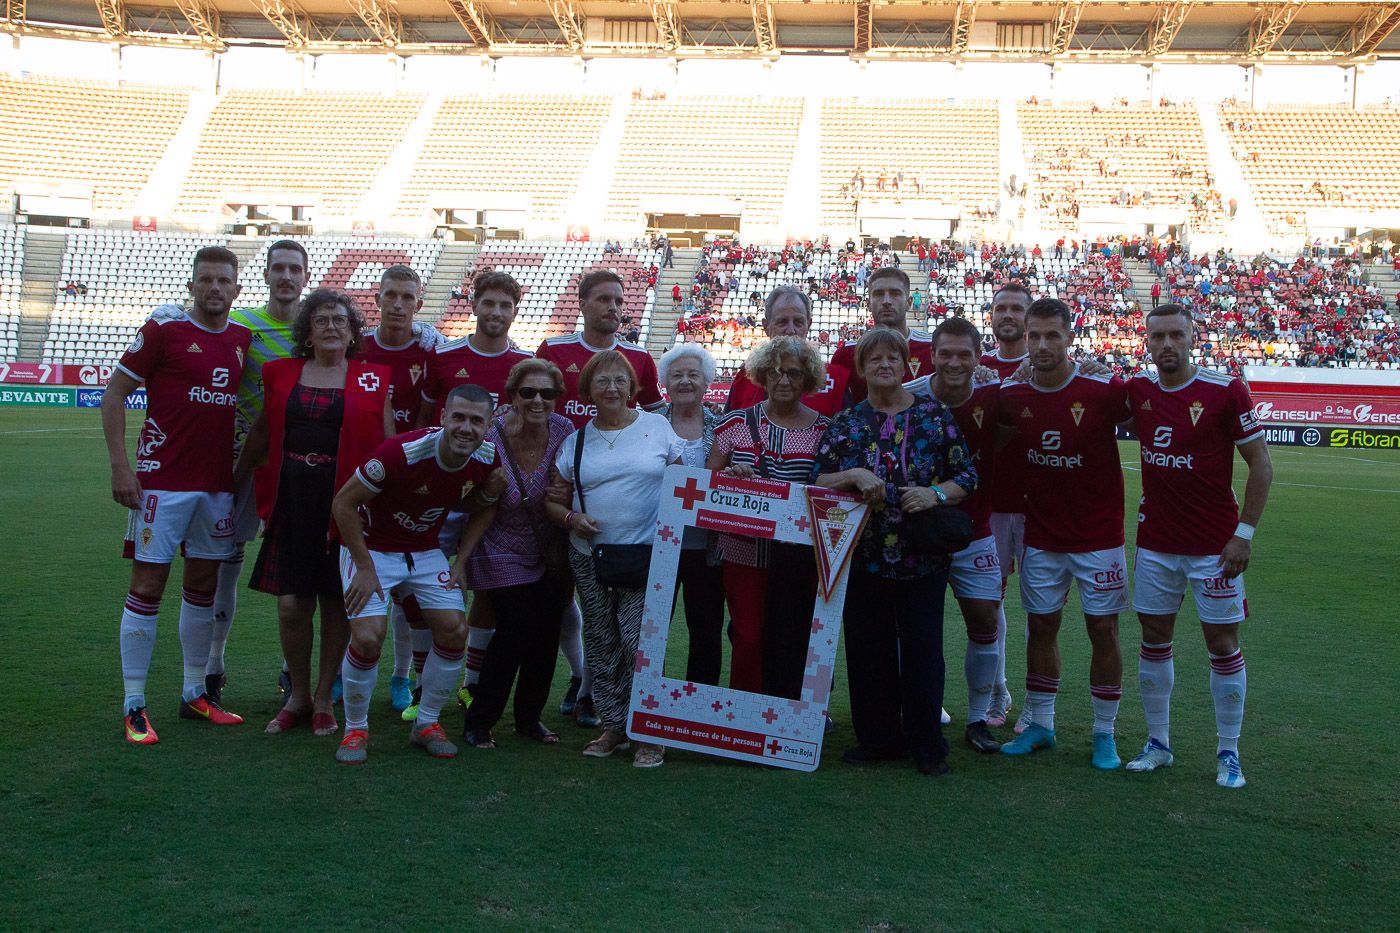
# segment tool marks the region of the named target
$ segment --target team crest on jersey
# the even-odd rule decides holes
[[[377,459],[371,459],[364,464],[363,469],[365,476],[373,482],[382,482],[386,475],[386,470],[382,463]]]
[[[912,375],[917,377],[921,364],[921,360],[912,357],[909,361],[908,366]]]
[[[475,485],[475,481],[469,480],[463,484],[461,492],[461,498],[465,499],[469,494]]]
[[[1033,416],[1030,410],[1028,407],[1024,407],[1020,417],[1025,418],[1029,418]]]
[[[1075,401],[1070,407],[1070,412],[1077,427],[1080,423],[1084,412],[1084,407],[1081,402]]]
[[[579,372],[579,368],[576,363],[571,363],[565,371],[571,373],[575,373]]]
[[[429,494],[429,489],[426,485],[422,485],[415,490],[415,494],[421,495],[425,495]]]
[[[464,367],[459,369],[454,378],[463,379],[471,378]]]
[[[197,342],[192,342],[187,351],[187,352],[192,353],[201,353],[202,351]]]
[[[134,354],[140,351],[144,345],[144,334],[138,331],[133,341],[126,352]]]
[[[412,384],[416,384],[419,380],[422,374],[423,368],[420,364],[414,364],[409,367],[409,372]]]
[[[984,410],[980,405],[972,411],[972,416],[975,423],[979,429],[983,426]]]
[[[1203,403],[1198,400],[1192,402],[1188,410],[1194,427],[1197,424],[1204,408]]]

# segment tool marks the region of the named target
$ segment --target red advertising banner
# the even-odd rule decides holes
[[[65,384],[63,377],[66,369],[74,369],[55,364],[10,362],[0,362],[0,383],[23,385],[58,385]]]
[[[576,224],[572,224],[567,227],[566,232],[566,242],[573,243],[585,243],[590,241],[590,229],[588,225]]]
[[[142,215],[132,217],[132,230],[139,232],[157,232],[158,223],[155,217]]]

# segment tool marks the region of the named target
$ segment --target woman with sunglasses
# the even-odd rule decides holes
[[[571,420],[555,413],[556,402],[565,389],[562,372],[550,361],[534,358],[519,361],[508,373],[503,394],[510,408],[494,421],[485,441],[495,444],[508,483],[498,502],[495,519],[470,557],[465,578],[478,599],[487,599],[497,624],[465,722],[463,736],[467,744],[483,749],[495,747],[491,729],[501,718],[514,683],[514,726],[516,733],[549,745],[559,740],[539,719],[550,690],[559,645],[561,616],[572,595],[572,578],[564,549],[564,533],[550,522],[545,512],[551,465],[561,444],[574,430]]]

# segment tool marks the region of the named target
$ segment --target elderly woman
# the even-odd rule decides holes
[[[689,639],[686,679],[691,682],[718,685],[722,661],[721,642],[724,612],[723,579],[712,533],[696,528],[687,528],[684,533],[677,580],[683,598]],[[704,468],[714,443],[714,431],[722,419],[704,406],[704,397],[715,374],[715,362],[707,350],[692,342],[675,345],[659,361],[659,377],[670,401],[660,411],[683,442],[682,463],[688,467]]]
[[[604,726],[603,734],[584,748],[583,755],[602,758],[629,747],[626,725],[644,601],[648,558],[639,546],[653,542],[664,469],[680,460],[684,444],[665,417],[631,407],[639,389],[637,376],[627,358],[615,349],[595,353],[580,373],[578,391],[583,404],[597,406],[597,415],[563,442],[554,462],[558,473],[572,488],[572,508],[549,502],[550,519],[571,532],[569,556],[582,609],[585,652],[595,706]],[[648,768],[663,764],[663,748],[643,742],[634,754],[634,766]]]
[[[968,449],[949,408],[935,398],[917,400],[901,383],[909,357],[907,340],[895,330],[874,327],[858,341],[855,366],[870,388],[866,400],[837,416],[821,444],[814,473],[816,485],[853,491],[863,496],[873,509],[852,559],[844,615],[851,711],[858,744],[843,755],[845,761],[856,763],[911,756],[920,773],[947,774],[947,746],[938,717],[943,695],[942,608],[950,558],[945,552],[922,548],[913,530],[917,514],[955,504],[975,489],[977,478]]]
[[[800,695],[816,587],[815,563],[807,547],[722,534],[720,540],[725,594],[731,615],[731,688],[797,699]],[[740,476],[808,483],[815,464],[818,444],[832,422],[805,404],[802,397],[824,384],[825,371],[816,347],[797,336],[780,336],[767,341],[751,354],[744,369],[752,383],[764,387],[766,400],[728,415],[717,428],[707,467]],[[770,578],[781,583],[770,587]]]
[[[331,503],[336,492],[385,437],[394,434],[393,413],[388,404],[389,368],[355,361],[364,323],[348,294],[319,288],[305,298],[293,326],[295,357],[268,362],[263,369],[265,406],[251,430],[234,471],[238,484],[266,457],[268,466],[257,475],[256,493],[258,512],[267,524],[264,541],[252,572],[250,587],[276,596],[281,643],[293,687],[283,707],[265,729],[269,733],[285,732],[309,718],[315,735],[331,735],[338,730],[330,695],[349,639],[338,566],[337,531],[331,517]],[[311,688],[310,659],[313,641],[312,618],[320,602],[320,652],[314,696]]]
[[[556,402],[565,389],[562,373],[552,362],[532,358],[516,363],[507,376],[503,393],[510,410],[494,421],[485,439],[495,445],[507,483],[496,505],[495,518],[469,559],[466,578],[476,597],[488,602],[497,624],[465,722],[463,736],[467,743],[478,748],[494,748],[491,730],[501,716],[514,683],[514,728],[517,733],[546,744],[558,743],[558,736],[539,721],[554,672],[562,615],[572,593],[572,578],[562,546],[564,533],[549,522],[545,508],[552,463],[564,439],[574,432],[571,420],[555,413]]]

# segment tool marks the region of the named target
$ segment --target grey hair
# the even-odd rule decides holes
[[[785,356],[795,357],[800,362],[804,375],[802,394],[810,394],[825,384],[826,368],[815,345],[796,336],[781,336],[772,338],[761,344],[752,352],[745,364],[745,371],[748,377],[756,386],[766,387],[768,376],[779,367],[781,359]]]
[[[716,363],[711,354],[703,347],[696,343],[681,343],[674,346],[661,357],[658,364],[659,380],[663,386],[668,382],[669,370],[672,365],[688,357],[694,357],[698,362],[706,383],[713,383],[716,371]]]
[[[772,289],[765,300],[764,307],[765,322],[771,319],[773,308],[781,298],[789,296],[795,297],[801,302],[810,326],[812,319],[812,302],[809,295],[796,286],[788,284],[782,284]]]

